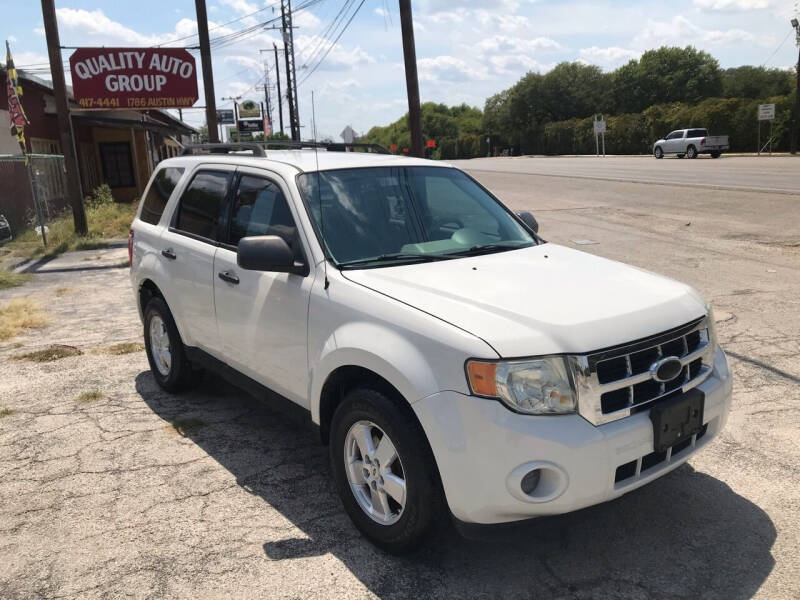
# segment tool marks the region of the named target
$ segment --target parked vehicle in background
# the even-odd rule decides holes
[[[656,159],[660,159],[667,154],[675,154],[680,158],[686,157],[692,159],[696,158],[700,154],[710,154],[712,158],[718,158],[725,151],[729,150],[729,136],[709,136],[707,129],[697,128],[690,128],[673,131],[663,138],[655,142],[653,146],[653,153]]]
[[[467,174],[445,163],[395,156],[324,150],[263,150],[252,144],[253,156],[241,155],[242,145],[208,145],[214,154],[164,159],[152,176],[130,233],[131,280],[140,311],[148,359],[155,382],[170,393],[198,383],[201,369],[209,369],[311,426],[329,448],[330,467],[345,509],[364,536],[393,553],[411,549],[449,512],[460,531],[572,511],[622,496],[672,471],[719,434],[729,413],[733,383],[723,351],[717,346],[712,308],[689,286],[649,272],[543,240],[531,213],[515,214]]]
[[[8,222],[4,215],[0,214],[0,244],[3,244],[11,240],[13,236],[12,235],[9,223]]]

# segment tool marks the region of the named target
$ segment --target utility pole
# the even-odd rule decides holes
[[[293,34],[291,4],[291,0],[281,0],[282,31],[283,33],[286,72],[287,101],[289,106],[289,110],[291,137],[293,141],[301,141],[297,95],[294,51],[293,42]]]
[[[198,34],[200,46],[206,108],[206,117],[209,142],[214,143],[218,143],[219,139],[217,127],[217,121],[215,97],[208,28],[208,24],[205,0],[195,0],[198,29]]]
[[[796,81],[795,102],[790,142],[790,150],[791,154],[796,154],[797,150],[798,132],[798,128],[800,128],[800,23],[796,17],[791,20],[791,24],[796,31],[796,41],[798,48],[798,61],[796,67]]]
[[[67,93],[61,56],[60,42],[54,0],[42,0],[42,10],[55,100],[60,141],[66,171],[67,189],[73,214],[75,232],[82,236],[87,235],[88,231],[87,221],[84,206],[77,155],[75,147]]]
[[[264,78],[264,93],[265,97],[266,113],[270,128],[274,130],[272,114],[272,108],[269,90],[270,83],[269,78],[269,70],[267,60],[262,58]],[[264,56],[260,53],[269,52],[269,49],[259,49],[260,56]]]
[[[422,135],[421,112],[413,27],[412,11],[410,0],[399,0],[399,6],[404,56],[409,112],[409,126],[411,137],[410,155],[421,158],[424,156]]]
[[[275,67],[277,87],[277,98],[279,118],[280,127],[280,131],[283,136],[284,132],[283,116],[282,105],[282,101],[280,79],[280,74],[277,45],[273,43],[274,56],[275,60]]]

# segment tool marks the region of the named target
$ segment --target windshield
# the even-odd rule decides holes
[[[379,167],[335,170],[301,174],[297,178],[300,191],[330,256],[337,265],[384,266],[388,263],[396,263],[453,258],[470,254],[502,251],[536,244],[536,240],[499,202],[460,170],[442,167]]]

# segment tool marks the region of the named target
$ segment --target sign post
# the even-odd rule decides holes
[[[596,115],[593,124],[593,128],[595,136],[596,146],[596,156],[600,156],[600,150],[599,137],[602,136],[602,154],[605,158],[605,141],[606,121],[604,120],[602,115],[599,115],[599,119]]]
[[[775,103],[770,104],[760,104],[758,108],[758,156],[760,156],[762,149],[760,141],[761,141],[761,122],[766,120],[770,122],[770,136],[768,141],[765,145],[769,144],[769,153],[772,154],[772,124],[775,118]]]

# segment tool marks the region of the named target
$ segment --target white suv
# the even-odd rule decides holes
[[[726,358],[716,342],[713,317],[707,303],[690,286],[626,265],[543,241],[530,213],[514,214],[469,175],[443,163],[371,153],[300,149],[270,151],[224,147],[160,162],[148,186],[130,234],[131,278],[143,321],[147,354],[156,382],[173,393],[198,380],[202,369],[212,369],[239,387],[282,408],[313,427],[330,450],[331,467],[345,509],[365,537],[394,553],[413,547],[448,510],[460,531],[470,533],[481,526],[567,512],[615,498],[674,470],[722,430],[730,408],[732,384]]]

